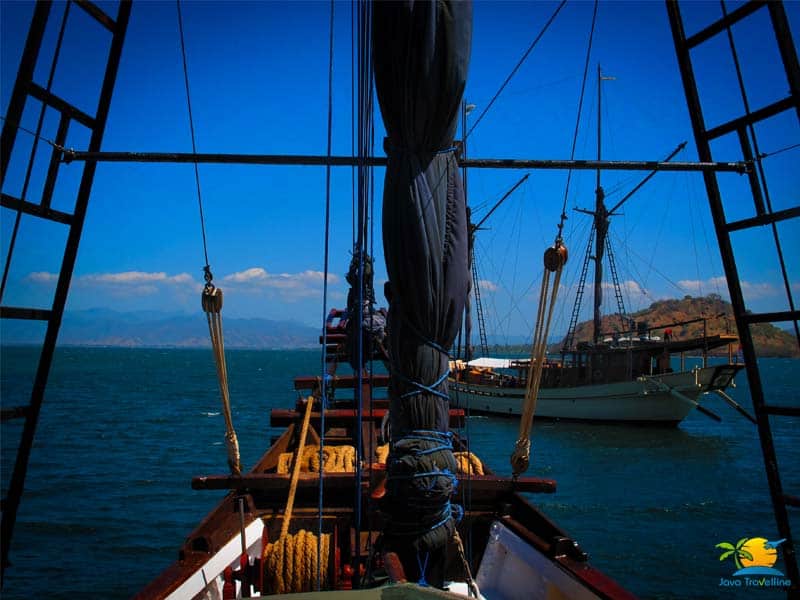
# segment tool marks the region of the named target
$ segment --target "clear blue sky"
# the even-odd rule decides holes
[[[212,152],[325,154],[329,4],[325,2],[189,2],[182,4],[198,151]],[[226,292],[226,315],[296,319],[314,325],[321,319],[325,177],[324,168],[200,165],[211,264],[217,282]],[[67,309],[105,308],[198,312],[203,255],[193,172],[191,165],[113,164],[99,164]],[[601,2],[576,158],[596,157],[596,64],[615,80],[603,83],[603,158],[650,160],[663,158],[683,140],[690,142],[678,159],[697,160],[664,5],[660,2]],[[624,215],[612,219],[611,234],[630,312],[661,298],[727,292],[701,177],[697,174],[660,173],[624,206]],[[562,12],[468,141],[470,157],[569,158],[593,3],[572,1]],[[175,2],[136,2],[134,6],[103,146],[106,151],[191,151]],[[530,335],[541,273],[541,254],[554,237],[564,195],[566,171],[536,171],[479,232],[477,251],[489,332],[502,336]],[[558,4],[554,2],[476,2],[472,57],[466,100],[478,106],[468,119],[477,118]],[[25,218],[3,304],[49,306],[65,233],[60,226],[40,227]],[[74,6],[53,90],[93,114],[106,37]],[[787,309],[770,233],[766,230],[734,238],[748,304],[754,311]],[[570,187],[565,235],[571,254],[554,331],[566,330],[589,227],[588,217],[570,209],[593,206],[594,173],[575,172]],[[733,66],[724,53],[727,41],[722,37],[695,56],[705,64],[697,72],[707,123],[721,123],[741,111]],[[351,153],[351,4],[336,3],[334,107],[334,154]],[[777,50],[747,26],[734,31],[754,109],[786,95],[786,81],[776,76]],[[329,306],[344,305],[351,238],[351,169],[334,169]],[[6,109],[33,4],[28,2],[0,2],[2,114]],[[800,148],[767,158],[774,210],[796,205],[800,182]],[[469,202],[478,218],[525,172],[473,170],[469,176]],[[789,114],[758,130],[761,151],[769,152],[800,142],[797,117]],[[729,218],[753,215],[745,178],[728,174],[723,184]],[[796,297],[800,280],[800,233],[792,221],[779,228]],[[694,2],[683,5],[689,33],[721,13],[718,2]],[[644,173],[608,172],[602,175],[610,204],[622,197]],[[376,289],[381,300],[385,272],[380,244],[380,204],[383,170],[376,169]],[[63,189],[58,191],[54,207],[69,210],[79,165],[62,167]],[[5,261],[14,214],[2,209],[2,256]],[[786,4],[796,41],[800,36],[800,4]],[[20,195],[22,177],[10,175],[3,191]],[[43,177],[40,173],[32,182],[27,198],[36,199]],[[55,136],[56,119],[47,115],[44,137]],[[39,110],[27,110],[23,124],[33,129]],[[86,136],[75,125],[69,142],[77,147]],[[726,146],[717,144],[717,160],[733,159]],[[15,155],[11,163],[19,172],[24,160]],[[379,124],[377,154],[382,154]]]

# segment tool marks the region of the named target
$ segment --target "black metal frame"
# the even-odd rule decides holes
[[[80,161],[166,163],[199,163],[308,166],[387,166],[387,157],[365,157],[310,155],[284,155],[149,152],[85,152],[62,149],[64,162]],[[548,169],[654,171],[689,171],[746,173],[750,167],[747,162],[695,162],[587,160],[484,158],[467,158],[459,161],[459,166],[467,168],[510,169]]]
[[[783,6],[780,2],[751,2],[736,9],[690,38],[686,37],[679,7],[676,0],[667,0],[666,4],[699,158],[702,162],[713,161],[709,142],[723,134],[737,132],[744,160],[752,160],[753,154],[746,128],[755,123],[794,108],[800,119],[800,68]],[[790,87],[790,96],[709,130],[705,126],[690,50],[720,33],[727,32],[732,25],[766,7],[768,9]],[[720,189],[715,173],[707,171],[703,175],[735,317],[752,398],[768,484],[779,535],[786,540],[781,547],[786,573],[793,583],[788,592],[794,598],[800,594],[800,575],[786,505],[795,505],[796,497],[784,495],[769,419],[770,415],[799,415],[800,407],[777,407],[766,404],[750,325],[761,322],[794,321],[796,329],[800,313],[794,306],[791,294],[787,289],[790,311],[756,314],[747,313],[730,236],[731,231],[764,225],[774,225],[777,221],[800,216],[800,206],[773,213],[762,197],[763,174],[753,170],[749,176],[756,217],[732,223],[726,222]],[[782,256],[779,239],[775,234],[775,242],[780,256]]]
[[[1,419],[24,418],[24,424],[6,498],[3,502],[0,529],[0,557],[2,574],[9,563],[9,552],[17,513],[24,488],[28,464],[64,309],[75,263],[97,162],[88,160],[84,167],[73,214],[52,210],[50,204],[58,174],[61,152],[53,148],[41,199],[38,203],[2,194],[2,206],[32,216],[68,225],[69,230],[51,310],[4,306],[0,307],[0,318],[38,320],[47,321],[47,326],[28,405],[3,410]],[[77,121],[92,130],[88,152],[96,152],[100,150],[131,9],[130,0],[121,0],[116,20],[111,19],[97,6],[85,0],[74,0],[76,4],[112,33],[107,62],[95,117],[87,115],[34,82],[33,77],[51,10],[50,1],[39,0],[35,7],[32,21],[0,139],[0,187],[4,182],[27,98],[39,100],[45,106],[59,111],[61,115],[55,141],[59,145],[65,142],[71,120]],[[13,258],[10,251],[6,263]]]

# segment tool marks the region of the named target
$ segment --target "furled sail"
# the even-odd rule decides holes
[[[472,3],[443,1],[425,2],[409,0],[402,2],[376,2],[373,7],[373,58],[377,93],[387,134],[384,146],[388,156],[383,197],[383,243],[389,281],[385,289],[389,303],[388,332],[391,363],[390,404],[392,435],[384,509],[388,519],[384,542],[400,554],[407,572],[418,565],[421,578],[425,576],[429,556],[442,548],[452,534],[458,514],[448,501],[455,484],[456,467],[448,430],[449,404],[447,392],[448,354],[458,331],[468,287],[468,234],[464,194],[453,145],[467,73],[471,43]]]

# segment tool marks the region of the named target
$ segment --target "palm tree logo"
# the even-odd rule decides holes
[[[746,537],[741,539],[734,545],[728,542],[723,542],[716,545],[715,547],[725,551],[720,555],[719,560],[722,561],[732,556],[734,560],[737,570],[743,568],[742,559],[752,561],[754,556],[743,546],[750,539]]]
[[[778,556],[777,548],[786,540],[782,539],[774,541],[770,541],[762,537],[745,538],[739,540],[735,545],[728,542],[721,542],[714,547],[723,550],[719,558],[720,562],[732,556],[737,569],[732,575],[774,575],[783,576],[782,572],[773,567],[777,560]]]

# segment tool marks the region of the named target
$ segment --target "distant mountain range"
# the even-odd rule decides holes
[[[133,347],[161,347],[194,348],[211,347],[206,318],[201,314],[191,315],[141,311],[124,313],[106,309],[65,312],[59,337],[59,345]],[[320,329],[294,321],[281,321],[258,318],[225,318],[223,323],[226,348],[274,349],[279,348],[314,348],[319,346]],[[627,316],[635,322],[645,322],[651,327],[707,316],[724,315],[708,321],[708,335],[735,331],[731,305],[713,293],[709,296],[657,301],[648,308]],[[751,327],[758,356],[800,357],[794,335],[765,322]],[[0,332],[0,344],[24,344],[41,343],[45,328],[39,322],[4,320]],[[529,352],[529,342],[522,336],[512,339],[505,338],[505,343],[490,337],[490,344],[497,352],[499,343],[504,350],[515,349],[521,352]],[[703,323],[693,323],[672,328],[675,340],[703,336]],[[621,331],[621,321],[618,315],[603,316],[603,332]],[[588,341],[591,336],[592,321],[585,321],[576,328],[576,341]],[[549,351],[558,352],[563,341],[551,338]]]
[[[211,347],[206,315],[167,314],[154,312],[135,312],[125,313],[104,309],[65,312],[58,340],[59,345],[130,347],[161,347],[192,348]],[[320,330],[295,321],[279,321],[257,318],[225,318],[223,319],[225,348],[249,348],[253,349],[318,347]],[[0,341],[4,344],[25,344],[40,343],[44,332],[42,323],[16,320],[4,320],[0,332]]]

